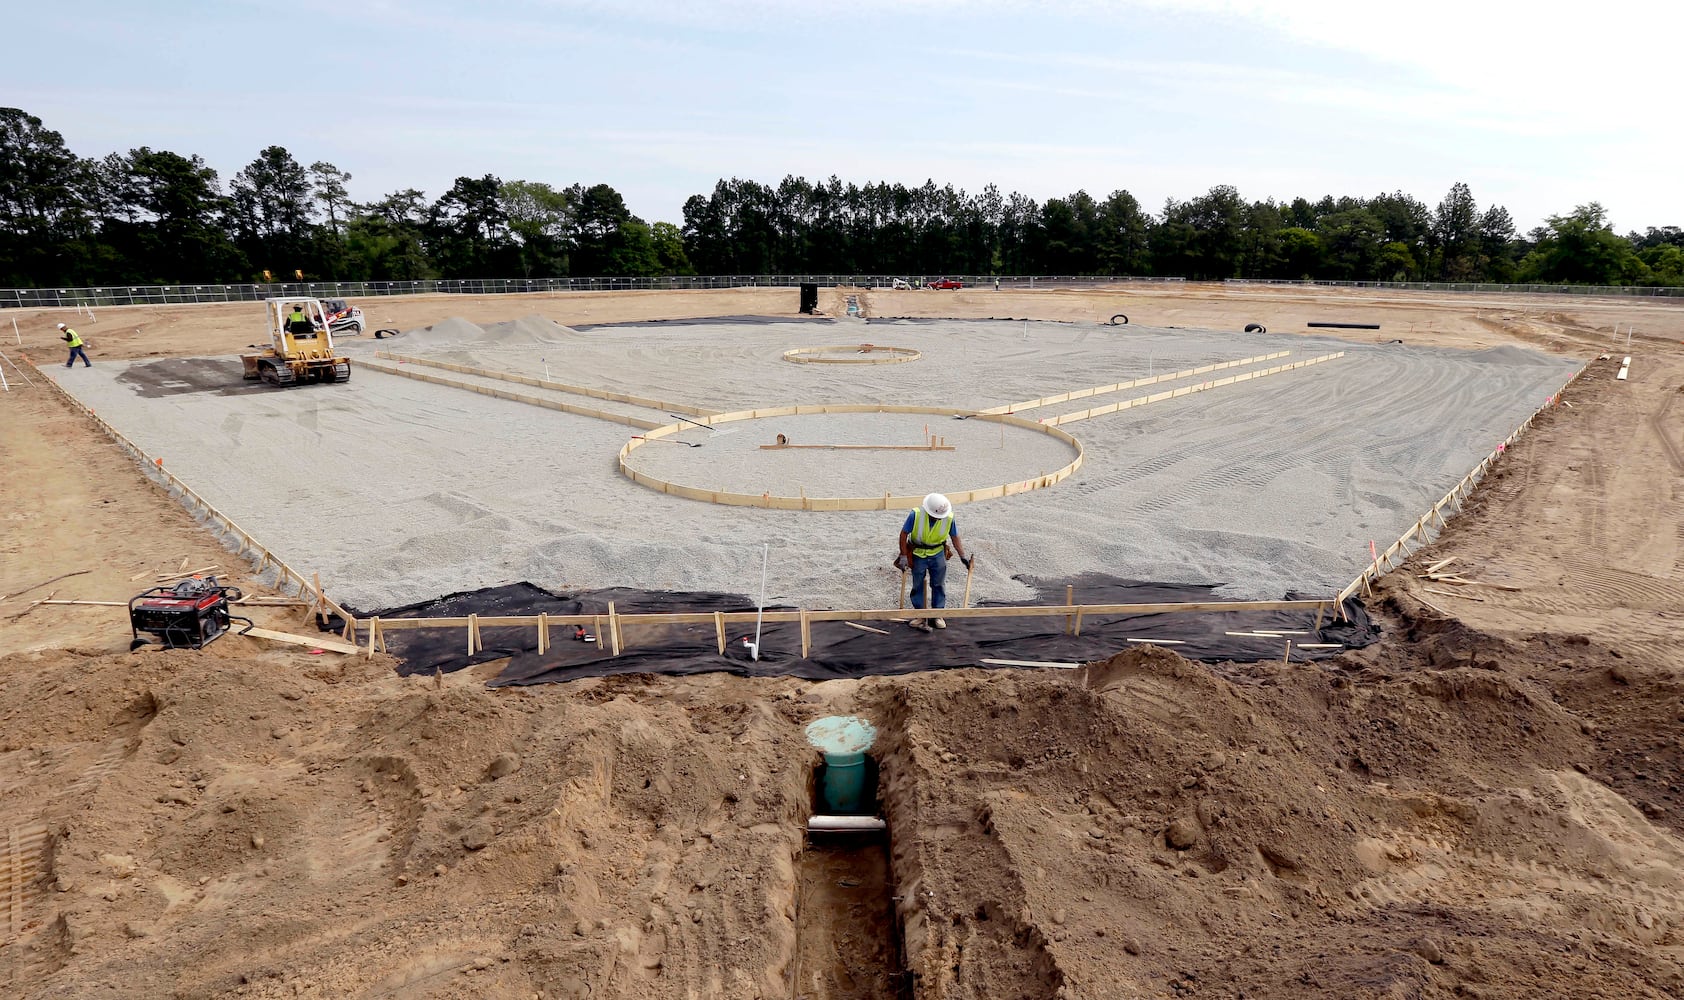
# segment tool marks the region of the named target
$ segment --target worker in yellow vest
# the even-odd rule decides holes
[[[906,519],[899,535],[900,554],[895,563],[901,569],[911,568],[911,602],[914,609],[924,609],[926,578],[930,588],[930,611],[945,608],[946,551],[950,545],[968,569],[973,558],[965,553],[948,498],[938,493],[930,493]],[[911,627],[927,633],[932,628],[944,629],[947,625],[942,617],[930,619],[912,618],[909,623]]]
[[[76,331],[63,323],[59,323],[56,328],[61,332],[63,340],[69,345],[69,357],[64,367],[71,368],[76,360],[79,356],[86,367],[92,367],[84,349],[84,342]]]

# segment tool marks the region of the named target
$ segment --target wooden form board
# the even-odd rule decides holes
[[[255,563],[255,572],[261,574],[272,567],[278,573],[277,589],[285,590],[295,584],[300,598],[307,598],[311,610],[321,608],[339,616],[346,623],[343,635],[354,638],[357,618],[325,595],[318,581],[314,582],[276,556],[246,531],[207,502],[198,494],[166,469],[161,458],[150,456],[52,379],[42,374],[43,378],[68,402],[84,414],[111,439],[135,458],[146,472],[148,479],[158,485],[196,516],[201,516],[215,531],[217,526],[239,544],[238,554]]]
[[[1211,372],[1279,359],[1290,355],[1291,351],[1279,351],[1274,353],[1207,365],[1180,371],[1102,386],[1076,390],[1014,404],[1008,404],[980,411],[987,414],[1017,412],[1114,392],[1193,377]]]
[[[253,627],[235,633],[263,639],[312,648],[317,648],[339,653],[351,654],[359,651],[355,645],[335,639],[318,636],[305,636]]]
[[[869,352],[860,351],[863,345],[831,345],[825,346],[798,348],[783,352],[782,360],[799,363],[866,364],[889,364],[910,362],[922,358],[921,352],[913,348],[878,345],[872,345]],[[854,357],[833,357],[819,356],[839,352],[853,352]]]
[[[704,416],[695,422],[707,427],[736,421],[795,415],[838,413],[898,413],[965,417],[996,422],[1053,436],[1071,447],[1076,455],[1068,465],[1045,475],[998,486],[946,494],[953,504],[991,499],[1048,487],[1075,473],[1084,460],[1082,445],[1074,436],[1049,424],[1003,414],[980,414],[975,411],[945,407],[877,404],[828,404],[775,407]],[[624,445],[617,456],[621,473],[636,483],[665,494],[724,505],[786,510],[836,511],[845,510],[909,510],[921,504],[924,495],[856,497],[816,497],[710,491],[661,480],[630,467],[628,457],[633,450],[655,440],[690,429],[691,424],[675,423],[656,428]]]
[[[719,412],[695,406],[571,384],[490,369],[444,362],[415,356],[383,351],[375,351],[376,358],[426,366],[439,369],[537,387],[610,401],[700,416],[707,416]]]
[[[1064,414],[1055,418],[1044,418],[1047,424],[1058,425],[1090,419],[1137,407],[1186,396],[1192,394],[1315,365],[1343,357],[1345,353],[1341,351],[1293,363],[1247,372],[1241,374],[1181,387],[1085,410]]]
[[[1533,423],[1537,416],[1560,401],[1562,394],[1588,367],[1588,363],[1569,376],[1560,389],[1546,400],[1545,404],[1533,412],[1501,443],[1441,498],[1396,541],[1375,556],[1359,575],[1337,595],[1336,602],[1341,603],[1395,567],[1395,563],[1409,554],[1408,543],[1413,540],[1425,545],[1434,519],[1440,529],[1448,525],[1444,512],[1448,507],[1452,514],[1460,512],[1462,500],[1470,494],[1491,468]]]
[[[726,651],[727,625],[757,622],[797,624],[803,659],[811,649],[811,627],[814,622],[837,622],[867,631],[882,632],[859,624],[858,620],[901,621],[907,616],[904,609],[757,611],[728,612],[620,613],[610,603],[606,627],[611,655],[618,656],[626,646],[624,631],[628,626],[712,625],[719,653]],[[1246,611],[1314,611],[1319,619],[1331,602],[1312,600],[1027,606],[943,609],[943,617],[950,619],[979,618],[1058,617],[1078,620],[1084,615],[1199,613]],[[394,629],[466,629],[469,654],[481,648],[481,629],[497,627],[536,628],[541,651],[548,646],[548,631],[551,626],[587,625],[596,631],[598,647],[603,648],[604,616],[599,614],[557,615],[544,614],[535,616],[484,616],[384,619],[376,617],[363,620],[368,634],[367,656],[385,649],[385,632]],[[1153,641],[1162,644],[1182,644],[1174,640],[1127,640],[1133,642]]]
[[[605,411],[561,401],[526,395],[417,371],[412,365],[386,366],[363,361],[360,366],[365,369],[474,392],[492,397],[631,426],[646,430],[658,428],[663,425],[658,421]]]

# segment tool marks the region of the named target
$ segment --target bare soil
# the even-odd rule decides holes
[[[1382,583],[1371,603],[1389,627],[1382,643],[1319,665],[1201,665],[1146,647],[1072,673],[956,671],[857,681],[632,676],[534,688],[486,689],[487,670],[400,680],[389,662],[227,637],[198,652],[129,651],[123,609],[33,605],[41,597],[122,600],[160,574],[218,564],[257,594],[223,550],[82,417],[42,386],[0,394],[0,658],[0,982],[16,997],[116,996],[625,997],[1670,997],[1684,994],[1684,711],[1672,626],[1681,616],[1680,508],[1684,309],[1646,302],[1189,287],[1115,291],[864,293],[871,314],[1101,319],[1121,310],[1140,322],[1291,331],[1310,317],[1385,324],[1376,336],[1455,346],[1526,344],[1591,360],[1628,321],[1637,324],[1632,381],[1597,363],[1508,455],[1443,537]],[[820,715],[859,712],[878,723],[889,864],[804,850],[812,762],[801,729]],[[457,314],[489,322],[542,311],[563,323],[794,311],[795,290],[364,301],[377,325],[416,326]],[[103,311],[85,332],[100,358],[227,353],[254,339],[255,306]],[[30,356],[53,361],[55,314],[19,317]],[[1450,556],[1462,576],[1496,586],[1427,584],[1419,568]],[[262,608],[270,627],[305,630],[297,610]],[[324,513],[321,531],[355,531],[354,515]]]

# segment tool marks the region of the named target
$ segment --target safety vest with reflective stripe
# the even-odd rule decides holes
[[[933,555],[944,550],[953,526],[952,516],[933,520],[921,507],[915,510],[913,528],[908,540],[914,556],[925,557]]]
[[[73,329],[67,328],[65,332],[68,339],[69,348],[73,349],[78,347],[82,347],[84,343],[77,332]]]

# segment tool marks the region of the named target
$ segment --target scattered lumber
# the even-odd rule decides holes
[[[1456,561],[1457,557],[1452,556],[1427,566],[1424,572],[1427,574],[1433,574],[1451,563]]]
[[[1470,595],[1426,587],[1428,588],[1423,588],[1425,592],[1441,596],[1457,597],[1463,599],[1483,603],[1486,599]]]
[[[888,631],[852,622],[844,622],[843,624],[856,629],[881,635],[891,635]]]

